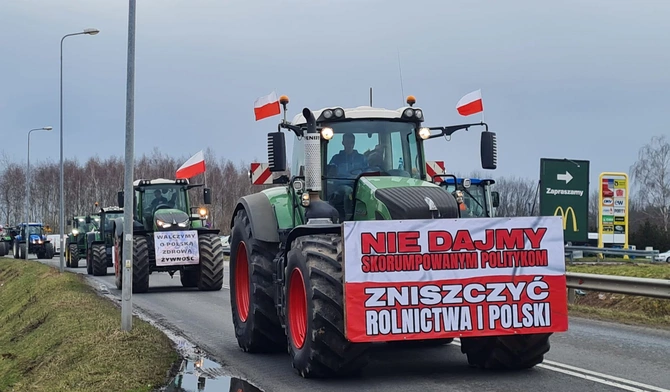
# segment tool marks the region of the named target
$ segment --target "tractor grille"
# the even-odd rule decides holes
[[[420,219],[443,218],[458,218],[459,214],[459,210],[458,205],[454,197],[448,192],[441,188],[420,186],[422,187],[401,187],[378,189],[375,193],[376,198],[385,204],[390,213],[392,219]],[[429,207],[431,199],[438,211],[431,211]]]

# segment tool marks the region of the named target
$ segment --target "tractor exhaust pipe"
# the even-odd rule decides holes
[[[319,193],[322,189],[321,172],[322,165],[321,158],[321,138],[316,126],[316,120],[312,111],[308,108],[303,108],[303,115],[306,119],[307,131],[304,137],[305,139],[305,187],[309,194],[311,201],[315,201],[320,200]]]

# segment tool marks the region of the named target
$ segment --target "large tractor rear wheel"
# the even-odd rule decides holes
[[[46,249],[46,259],[53,259],[53,257],[55,253],[54,244],[52,243],[48,243],[45,245]]]
[[[546,334],[514,335],[493,337],[461,338],[461,351],[466,354],[470,365],[485,369],[502,370],[517,370],[531,368],[543,361],[545,355],[550,349],[549,337],[552,333]]]
[[[368,362],[368,344],[352,343],[345,338],[343,277],[341,236],[334,234],[322,234],[300,237],[294,241],[288,255],[285,296],[286,304],[287,335],[289,336],[289,352],[293,360],[293,366],[303,378],[317,377],[350,376],[360,372]]]
[[[149,275],[150,271],[149,258],[149,246],[146,237],[139,235],[135,235],[133,239],[133,264],[132,293],[144,293],[148,291],[149,285]]]
[[[104,244],[93,244],[90,251],[91,253],[91,271],[94,276],[105,276],[107,273],[107,261],[106,250]]]
[[[6,248],[5,242],[1,241],[0,242],[0,257],[4,257],[6,253],[5,254]]]
[[[180,271],[180,280],[183,287],[198,287],[198,271],[195,269],[189,269]]]
[[[286,336],[280,322],[275,306],[273,293],[275,289],[273,281],[273,261],[277,246],[273,244],[260,241],[252,237],[250,221],[245,210],[241,209],[236,214],[231,235],[230,273],[230,296],[233,321],[238,344],[245,352],[277,352],[286,350]]]
[[[221,240],[217,235],[211,234],[201,234],[198,236],[199,248],[199,254],[200,260],[197,281],[198,288],[202,291],[214,291],[222,289],[223,279],[223,265],[224,261],[223,246]]]

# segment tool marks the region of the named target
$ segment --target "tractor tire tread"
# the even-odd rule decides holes
[[[132,280],[132,293],[144,293],[148,291],[149,285],[149,276],[150,272],[149,257],[149,248],[147,238],[141,235],[134,235],[133,244],[133,266],[132,271],[133,275]]]
[[[300,237],[294,241],[292,248],[302,252],[309,274],[304,278],[311,282],[313,296],[307,300],[313,302],[313,313],[307,317],[313,319],[313,331],[308,331],[307,339],[311,341],[309,345],[311,349],[307,366],[301,369],[296,369],[301,376],[308,378],[318,378],[340,376],[352,376],[361,372],[368,362],[369,344],[349,342],[345,336],[344,313],[344,277],[342,265],[342,238],[336,234],[320,234]]]
[[[201,234],[199,237],[199,254],[200,258],[199,273],[197,283],[199,290],[204,291],[214,291],[221,290],[223,286],[223,274],[224,264],[223,245],[219,237],[213,234]]]
[[[91,247],[92,262],[91,263],[92,274],[95,276],[106,276],[107,272],[106,248],[105,248],[104,244],[93,244]]]
[[[250,221],[246,211],[241,208],[234,218],[234,228],[239,226],[243,233],[242,240],[250,251],[248,259],[250,266],[250,306],[247,323],[242,323],[233,315],[233,321],[239,346],[246,352],[255,353],[265,353],[286,352],[286,336],[277,312],[274,299],[275,285],[273,279],[274,258],[276,245],[255,239],[252,234]],[[232,248],[233,240],[231,232],[231,263],[230,270],[231,306],[233,313],[237,311],[235,288],[235,270],[232,261],[232,254],[238,250]],[[254,320],[251,332],[244,332],[250,320]]]
[[[518,370],[531,368],[539,364],[544,360],[544,356],[550,349],[550,345],[549,338],[551,333],[545,334],[533,334],[487,337],[475,338],[461,338],[461,351],[466,354],[470,365],[484,369],[497,370]]]

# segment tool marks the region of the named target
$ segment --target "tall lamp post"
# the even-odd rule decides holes
[[[66,37],[86,34],[89,35],[95,35],[99,33],[98,29],[89,28],[77,33],[68,34],[62,37],[60,44],[60,197],[60,214],[59,218],[61,251],[59,252],[60,264],[60,272],[64,272],[64,255],[65,233],[64,200],[64,176],[63,153],[63,98],[63,42]]]
[[[27,157],[26,180],[26,190],[25,213],[25,219],[26,225],[25,232],[26,246],[26,250],[24,254],[26,260],[28,259],[29,239],[28,229],[29,219],[30,188],[30,136],[33,131],[40,131],[38,130],[51,131],[52,129],[51,125],[46,127],[31,129],[28,133],[28,142]]]

